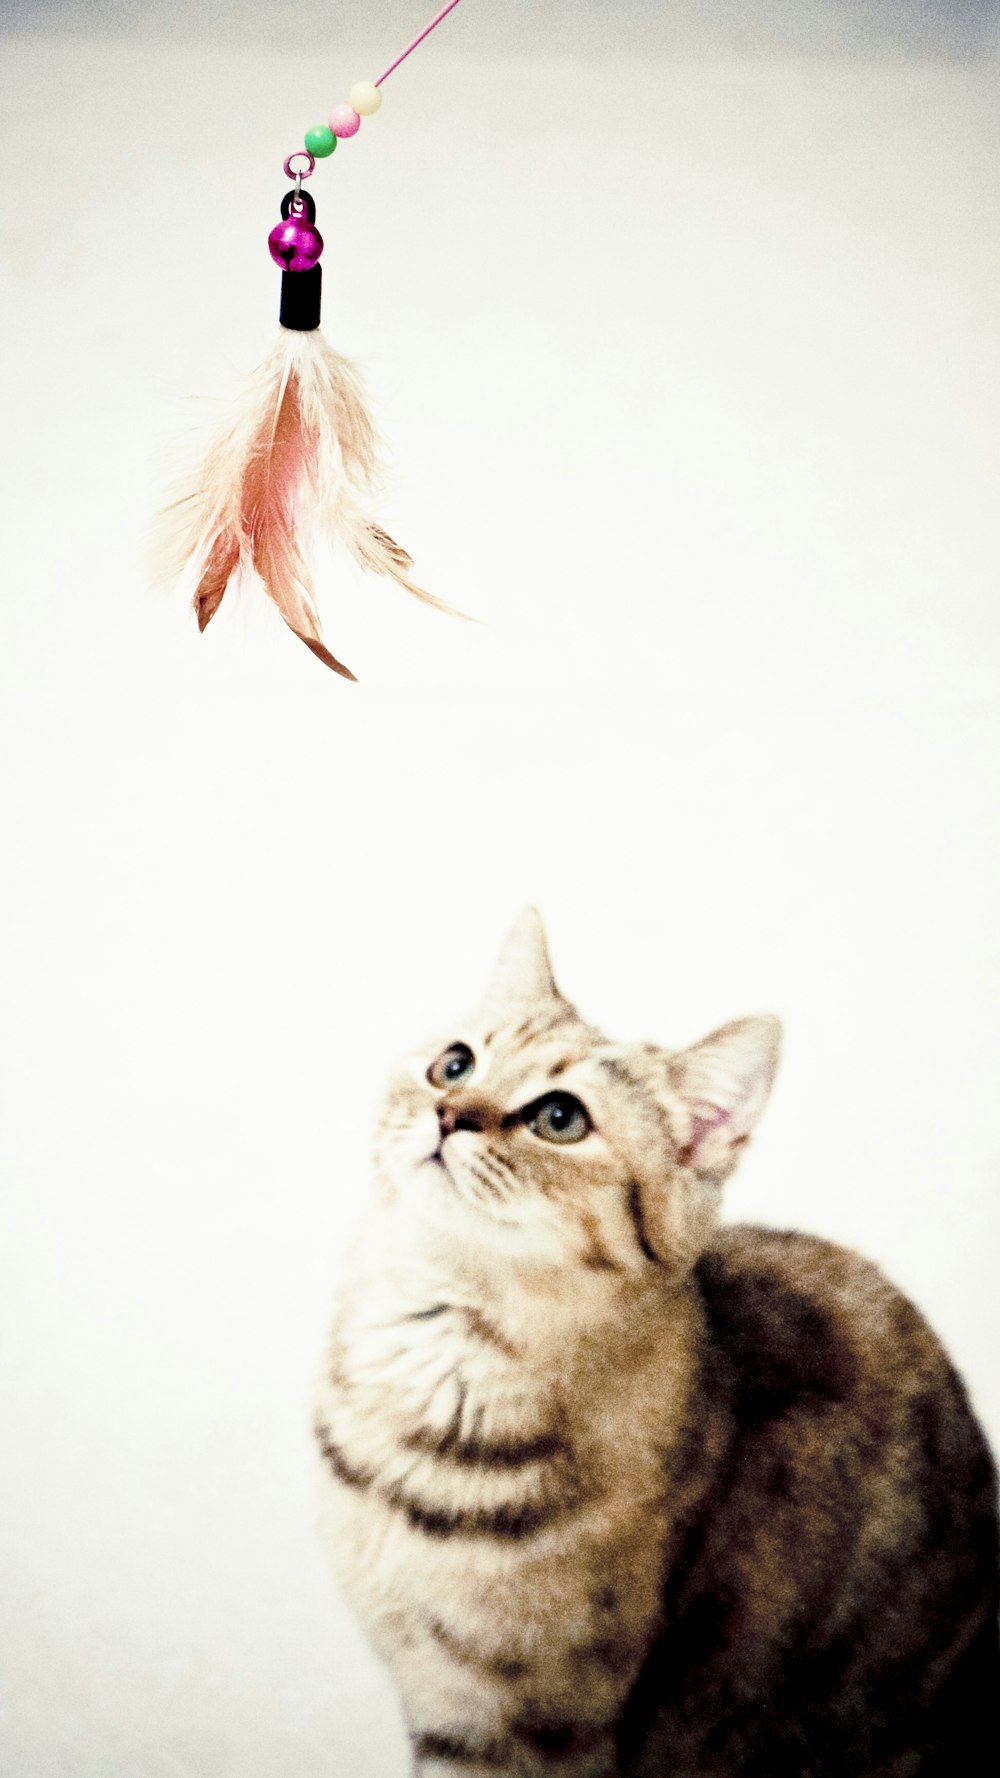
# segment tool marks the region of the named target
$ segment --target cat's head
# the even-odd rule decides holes
[[[780,1025],[771,1015],[736,1020],[684,1051],[612,1043],[584,1021],[556,988],[540,917],[530,908],[516,922],[501,951],[486,997],[476,1014],[411,1057],[391,1083],[375,1151],[384,1200],[405,1209],[409,1221],[446,1231],[492,1255],[545,1264],[575,1261],[595,1270],[638,1272],[653,1265],[682,1275],[699,1254],[716,1219],[720,1191],[766,1102],[779,1061]]]

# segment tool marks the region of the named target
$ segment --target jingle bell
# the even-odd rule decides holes
[[[323,238],[315,226],[315,206],[307,193],[288,193],[281,205],[282,220],[271,230],[268,239],[269,251],[274,262],[286,272],[302,272],[310,270],[318,262],[323,250]]]

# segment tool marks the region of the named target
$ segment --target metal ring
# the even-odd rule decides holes
[[[310,177],[315,167],[315,157],[307,150],[301,149],[292,152],[283,163],[283,169],[286,177],[301,180]],[[292,168],[292,162],[300,157],[308,163],[306,170],[297,172]]]

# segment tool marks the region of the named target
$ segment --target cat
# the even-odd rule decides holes
[[[480,1014],[425,1049],[392,1082],[376,1142],[374,1200],[340,1301],[317,1405],[324,1530],[341,1584],[398,1684],[419,1778],[737,1778],[968,1778],[1000,1770],[1000,1656],[995,1472],[959,1379],[927,1324],[874,1267],[854,1253],[806,1235],[718,1224],[720,1190],[765,1105],[778,1062],[780,1026],[772,1016],[741,1019],[682,1052],[607,1042],[557,991],[539,916],[529,909],[510,932]]]

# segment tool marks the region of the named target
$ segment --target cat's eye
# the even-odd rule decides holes
[[[582,1140],[593,1127],[588,1112],[579,1099],[565,1092],[554,1092],[545,1095],[528,1106],[522,1114],[523,1120],[531,1131],[543,1140],[555,1143],[573,1143]]]
[[[455,1084],[468,1076],[475,1068],[475,1056],[465,1043],[457,1042],[448,1047],[428,1068],[426,1077],[430,1084],[437,1088],[445,1088]]]

